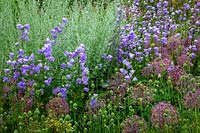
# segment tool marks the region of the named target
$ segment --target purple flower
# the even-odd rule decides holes
[[[21,89],[25,89],[26,87],[25,79],[23,77],[22,79],[18,84],[17,82],[17,87]]]
[[[200,8],[200,2],[197,2],[197,6],[199,6]]]
[[[31,88],[35,82],[34,80],[29,80],[28,83],[28,84]]]
[[[8,80],[8,77],[3,77],[3,82],[8,82],[9,78]]]
[[[51,70],[48,68],[50,67],[45,65],[44,68],[45,71]]]
[[[69,81],[71,79],[71,75],[66,75],[66,77]]]
[[[61,94],[63,99],[64,98],[65,98],[67,94],[67,89],[66,88],[62,88],[58,87],[54,89],[53,89],[52,93],[56,95]]]
[[[89,91],[89,88],[85,87],[84,86],[84,91],[87,92]]]
[[[167,69],[168,72],[172,71],[174,68],[174,66],[169,66]]]
[[[16,25],[17,29],[21,29],[25,27],[21,24],[18,24]]]
[[[64,24],[67,24],[68,21],[67,18],[63,18],[62,21]]]
[[[133,79],[133,81],[137,81],[138,80],[135,76]]]
[[[82,76],[82,84],[87,85],[88,85],[88,79],[85,75],[83,78]]]
[[[95,98],[91,98],[90,103],[90,107],[93,109],[95,106],[97,102],[97,99]]]
[[[9,73],[10,71],[10,69],[4,69],[4,73]]]
[[[34,96],[35,92],[35,90],[33,89],[31,89],[30,94],[32,96]]]
[[[65,69],[66,68],[66,64],[64,63],[61,64],[61,69]]]
[[[162,37],[161,40],[162,45],[163,44],[167,44],[167,38],[166,37]]]
[[[191,58],[194,59],[195,55],[194,53],[191,53]]]
[[[30,24],[25,24],[24,27],[25,28],[28,30],[30,29]]]
[[[9,57],[12,58],[14,57],[14,53],[9,53]]]
[[[82,80],[79,78],[77,79],[76,80],[76,84],[81,84]]]
[[[45,84],[49,86],[52,81],[53,78],[51,77],[44,81]]]

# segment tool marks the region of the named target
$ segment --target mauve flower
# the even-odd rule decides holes
[[[145,119],[136,115],[132,115],[134,116],[129,117],[125,120],[121,123],[123,124],[121,124],[123,129],[122,130],[123,133],[145,133],[147,130],[147,122],[144,120]]]
[[[151,121],[153,126],[156,127],[163,129],[165,125],[174,125],[178,123],[180,115],[179,114],[175,107],[170,104],[163,102],[159,102],[158,104],[154,106],[151,110]]]
[[[87,85],[88,85],[88,79],[89,81],[88,77],[84,76],[82,78],[82,84]]]
[[[183,101],[185,108],[190,109],[190,108],[193,109],[196,107],[199,108],[200,106],[200,89],[198,89],[194,92],[190,91],[189,90],[185,96],[184,95]]]
[[[46,108],[47,113],[48,111],[48,116],[51,117],[59,117],[61,115],[67,115],[65,114],[69,113],[69,105],[65,100],[64,98],[62,98],[56,97],[52,99],[47,103]]]

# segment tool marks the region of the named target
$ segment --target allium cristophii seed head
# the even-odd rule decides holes
[[[124,78],[124,74],[123,74],[119,72],[117,73],[113,76],[111,78],[109,81],[109,89],[113,90],[114,94],[119,95],[122,97],[124,97],[125,93],[126,95],[126,90],[129,86],[130,81],[126,80],[125,82]]]
[[[153,100],[154,94],[151,88],[148,87],[143,84],[138,84],[132,88],[131,87],[131,91],[129,95],[131,99],[132,99],[134,104],[141,105],[145,105],[150,104]]]
[[[13,112],[17,112],[18,111],[23,112],[27,112],[33,109],[34,103],[34,97],[32,96],[28,97],[30,96],[24,96],[26,97],[18,98],[20,97],[16,98],[18,97],[13,97],[11,100],[11,107]]]
[[[193,90],[197,90],[199,86],[198,84],[200,81],[200,79],[198,79],[190,75],[183,75],[185,76],[181,76],[179,83],[175,88],[179,91],[185,94],[187,92]]]
[[[160,74],[165,71],[167,70],[167,69],[171,64],[171,60],[167,58],[162,59],[158,58],[157,57],[154,61],[149,64],[149,66],[145,67],[142,72],[142,75],[147,76],[147,75],[156,74],[156,75]]]
[[[181,68],[183,67],[181,67],[177,65],[175,66],[168,67],[167,77],[170,77],[173,85],[178,86],[180,83],[180,78],[185,75],[186,75],[186,72]]]
[[[190,109],[190,108],[193,109],[196,107],[199,108],[200,106],[200,89],[197,89],[197,90],[193,92],[194,91],[188,91],[186,95],[185,95],[183,99],[183,103],[185,107],[185,108]]]
[[[182,55],[178,57],[177,57],[176,61],[177,59],[177,64],[181,66],[183,66],[186,62],[187,64],[187,65],[191,66],[192,63],[191,58],[190,58],[186,55]]]
[[[169,55],[171,55],[175,53],[176,55],[178,52],[179,46],[181,46],[182,40],[181,42],[181,38],[175,35],[175,36],[170,37],[168,40],[168,44],[164,46],[167,48],[167,53],[168,51]]]
[[[134,115],[128,118],[124,121],[122,123],[122,132],[125,133],[145,133],[147,129],[147,124],[145,120],[143,120],[145,119],[136,115]]]
[[[52,99],[47,103],[46,107],[46,111],[47,111],[49,116],[52,117],[58,117],[58,116],[67,114],[69,111],[69,106],[67,102],[66,102],[64,98],[56,97]]]
[[[160,102],[152,108],[151,113],[151,122],[153,126],[158,128],[162,128],[166,125],[174,125],[178,123],[179,119],[179,117],[180,117],[178,112],[175,107],[170,104],[164,102]]]

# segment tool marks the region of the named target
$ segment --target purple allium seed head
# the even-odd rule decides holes
[[[171,67],[169,71],[168,69],[167,76],[168,77],[170,77],[172,81],[172,84],[176,86],[180,84],[180,80],[182,76],[186,75],[186,72],[182,69],[183,68],[177,65],[175,66],[173,66],[172,69]]]
[[[136,115],[132,115],[134,116],[129,117],[125,120],[123,121],[121,125],[122,125],[122,132],[125,133],[135,133],[146,132],[147,130],[147,122],[144,120],[145,119]]]
[[[151,110],[151,121],[153,126],[155,127],[162,128],[166,125],[174,125],[178,123],[180,115],[179,114],[175,107],[170,104],[163,102],[159,102],[158,104],[154,106]]]
[[[69,113],[69,106],[67,102],[66,102],[64,98],[56,97],[52,99],[47,103],[46,107],[46,111],[48,112],[49,117],[59,117],[61,115],[65,115]]]
[[[153,100],[154,94],[151,88],[148,87],[143,84],[137,84],[137,85],[131,88],[131,93],[130,91],[129,95],[132,100],[134,104],[139,105],[145,106],[146,105],[150,104]]]
[[[184,105],[186,109],[191,109],[189,108],[194,109],[195,107],[199,108],[200,106],[200,89],[198,89],[194,92],[192,91],[188,91],[184,97],[183,100]]]
[[[192,62],[190,58],[186,55],[182,55],[178,57],[177,58],[177,64],[181,66],[182,66],[186,63],[188,63],[189,66],[191,66]]]

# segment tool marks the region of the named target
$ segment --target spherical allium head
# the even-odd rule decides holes
[[[155,74],[159,74],[167,70],[167,69],[170,65],[171,64],[171,60],[167,58],[161,59],[158,58],[154,60],[152,64],[154,71]]]
[[[124,121],[123,121],[121,125],[122,125],[122,132],[125,133],[145,133],[147,130],[147,122],[144,120],[145,119],[136,115],[134,115],[128,118]]]
[[[170,104],[164,102],[160,102],[152,108],[151,113],[151,122],[154,127],[162,128],[166,125],[174,125],[178,123],[179,119],[179,117],[180,117],[178,112],[175,107]]]
[[[166,48],[169,55],[178,54],[179,48],[179,46],[181,46],[182,41],[180,37],[176,36],[173,36],[168,39],[168,44],[164,46],[166,47],[164,48]]]
[[[186,72],[182,69],[183,68],[177,65],[175,66],[171,67],[173,68],[168,69],[167,76],[168,77],[170,77],[172,81],[172,84],[176,86],[178,86],[180,83],[180,78],[185,75],[186,75]]]
[[[122,97],[124,97],[125,93],[126,95],[126,90],[129,86],[130,81],[126,80],[125,82],[124,79],[124,74],[118,72],[118,74],[117,72],[114,76],[113,75],[109,81],[109,89],[113,90],[114,94],[119,95]]]
[[[148,87],[143,84],[137,84],[137,85],[131,88],[131,92],[128,94],[132,100],[134,104],[139,105],[144,105],[142,106],[149,104],[153,101],[154,93],[151,88]]]
[[[182,55],[178,57],[177,57],[176,61],[177,59],[177,64],[181,66],[183,66],[186,62],[188,66],[191,66],[192,63],[191,58],[190,58],[186,55]]]
[[[190,75],[184,75],[183,77],[182,75],[179,81],[179,82],[175,88],[179,91],[185,94],[185,93],[189,91],[198,89],[199,85],[198,84],[200,81],[200,80]]]
[[[87,104],[85,108],[86,113],[91,114],[92,113],[93,114],[97,114],[99,110],[105,107],[106,107],[106,103],[105,100],[101,99],[97,100],[99,99],[96,99],[96,104],[95,102],[94,106],[91,107],[91,100],[90,103]]]
[[[27,112],[33,109],[34,103],[34,97],[32,96],[29,97],[27,96],[23,97],[13,97],[11,100],[11,108],[13,112],[19,112],[17,111],[23,112]]]
[[[52,99],[47,103],[46,107],[46,111],[47,111],[49,116],[52,117],[57,117],[61,115],[65,115],[65,114],[69,113],[69,106],[67,102],[66,102],[64,98],[56,97]]]
[[[32,109],[34,105],[34,97],[32,96],[30,97],[24,97],[24,102],[25,106],[24,107],[24,111],[27,112],[31,110],[32,110]]]
[[[149,75],[154,74],[158,75],[167,70],[167,69],[171,64],[172,61],[170,59],[166,58],[162,59],[158,58],[157,57],[154,61],[149,64],[149,66],[144,68],[142,72],[142,75],[146,76]]]
[[[193,92],[194,91],[188,91],[186,95],[185,95],[183,99],[183,103],[186,109],[194,109],[195,107],[200,108],[200,89],[197,89],[197,90]]]

